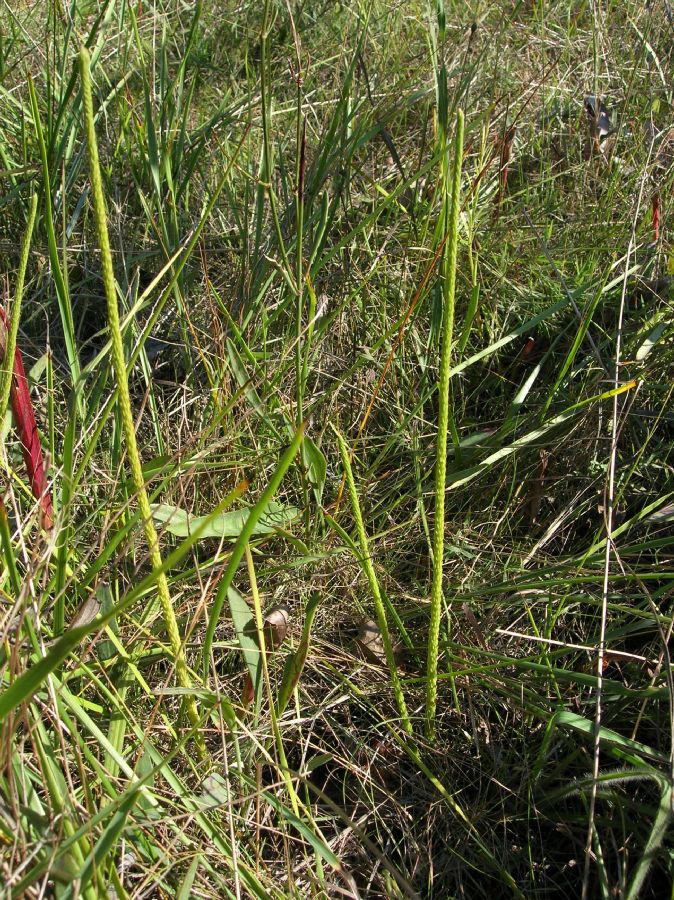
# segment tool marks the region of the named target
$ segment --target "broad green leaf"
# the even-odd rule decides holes
[[[191,516],[179,507],[166,504],[153,504],[152,509],[153,519],[157,526],[180,538],[188,537],[203,526],[210,516]],[[202,538],[237,539],[248,519],[251,510],[245,508],[226,512],[210,520],[200,533]],[[267,534],[286,526],[299,516],[299,511],[296,507],[283,505],[271,500],[252,529],[252,535]]]
[[[185,800],[190,804],[193,804],[195,809],[206,810],[225,806],[232,801],[232,793],[229,785],[226,779],[217,772],[213,772],[205,778],[200,787],[200,792]]]
[[[636,353],[636,361],[641,362],[646,359],[654,347],[661,339],[663,335],[667,330],[669,326],[669,322],[663,321],[658,324],[649,334],[639,347]]]
[[[540,364],[535,366],[518,390],[512,402],[506,418],[506,422],[503,427],[503,432],[507,431],[510,424],[520,412],[541,370]]]
[[[302,446],[303,461],[307,471],[309,481],[313,488],[318,502],[320,503],[325,483],[327,468],[327,463],[324,455],[320,449],[310,437],[306,436]]]
[[[255,687],[254,695],[257,696],[257,686],[260,673],[260,652],[257,640],[257,632],[253,612],[243,597],[234,587],[230,586],[227,592],[227,597],[239,644],[243,653],[252,683]]]
[[[668,756],[644,744],[624,736],[602,725],[599,731],[599,736],[602,743],[614,746],[623,751],[632,754],[638,754],[666,763],[670,762]],[[555,716],[556,724],[569,727],[592,738],[594,734],[595,726],[594,722],[578,714],[568,711],[560,711]]]

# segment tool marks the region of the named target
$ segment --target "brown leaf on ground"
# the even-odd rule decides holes
[[[386,653],[379,626],[375,621],[367,619],[360,623],[355,641],[360,653],[367,662],[382,667],[387,667]],[[399,643],[393,645],[394,660],[399,668],[405,665],[407,657],[406,647]]]
[[[278,649],[286,638],[288,632],[290,615],[289,608],[285,604],[281,604],[272,608],[265,616],[263,624],[264,628],[265,649],[269,651]],[[253,701],[255,694],[254,686],[249,672],[246,672],[242,691],[241,702],[245,708]]]
[[[96,617],[102,605],[94,592],[85,599],[76,612],[68,626],[68,630],[90,623]]]
[[[266,615],[264,621],[265,637],[265,641],[267,649],[278,649],[285,639],[288,632],[290,614],[287,605],[280,604],[269,611]]]

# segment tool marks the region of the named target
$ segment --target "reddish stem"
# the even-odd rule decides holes
[[[51,494],[47,478],[43,453],[27,379],[20,350],[17,345],[15,350],[10,398],[14,419],[33,496],[39,501],[42,527],[48,530],[53,526],[53,511]],[[9,328],[9,321],[5,312],[0,307],[0,351],[4,357],[6,348],[7,332]]]

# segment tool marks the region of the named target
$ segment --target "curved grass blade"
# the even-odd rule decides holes
[[[283,675],[276,706],[277,719],[281,717],[299,681],[308,655],[311,631],[316,613],[323,597],[316,593],[311,596],[307,605],[305,621],[300,642],[296,650],[286,659]]]

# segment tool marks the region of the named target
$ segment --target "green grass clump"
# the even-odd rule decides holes
[[[21,350],[48,475],[54,527],[42,528],[12,412],[9,357],[0,378],[4,487],[0,507],[0,891],[3,897],[481,897],[663,897],[672,893],[672,704],[671,639],[673,368],[671,203],[674,170],[671,36],[665,3],[404,3],[279,2],[73,3],[5,4],[0,14],[0,244],[10,345]]]

